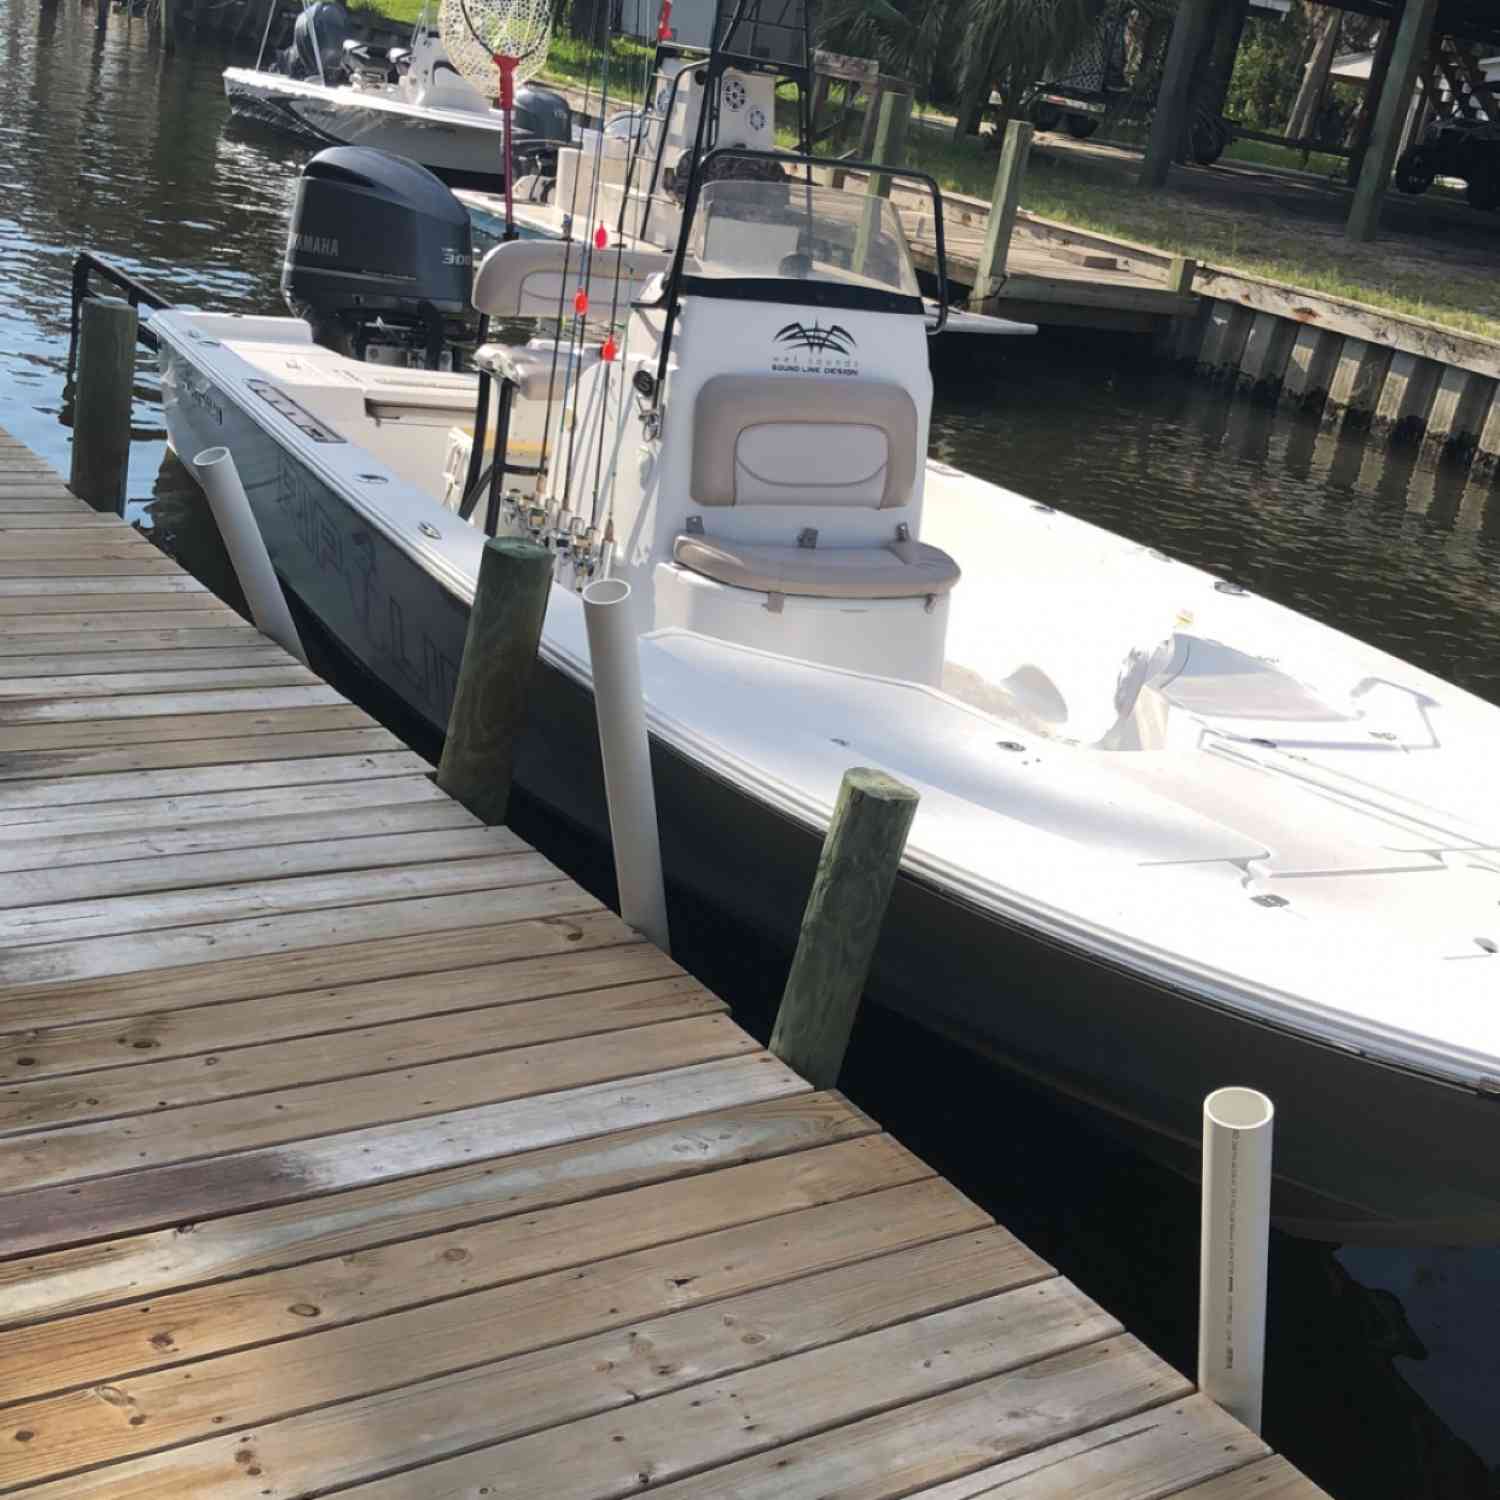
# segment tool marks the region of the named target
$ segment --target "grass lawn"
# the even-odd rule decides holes
[[[1328,178],[1342,174],[1345,164],[1342,158],[1325,153],[1311,152],[1305,161],[1302,152],[1282,146],[1269,143],[1242,139],[1234,142],[1225,150],[1224,159],[1251,164],[1307,172]]]
[[[554,35],[541,79],[592,90],[597,102],[601,79],[597,52],[592,46],[572,36]],[[654,48],[647,44],[616,36],[612,42],[612,56],[609,80],[610,98],[638,103],[643,97],[654,55]]]
[[[369,0],[365,3],[355,0],[349,7],[350,11],[356,14],[362,10],[378,12],[393,20],[409,24],[414,23],[423,7],[424,0]],[[434,13],[436,10],[436,0],[433,0]]]

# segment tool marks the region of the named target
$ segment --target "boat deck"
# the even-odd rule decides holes
[[[0,1123],[9,1141],[0,1168],[0,1491],[53,1500],[234,1496],[479,1497],[739,1496],[1037,1500],[1082,1494],[1312,1500],[1322,1493],[837,1092],[815,1092],[730,1020],[723,1004],[508,830],[486,828],[435,788],[425,762],[245,623],[127,525],[89,510],[23,449],[0,436]]]

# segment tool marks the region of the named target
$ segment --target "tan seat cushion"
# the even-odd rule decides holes
[[[957,563],[941,549],[918,542],[897,542],[869,548],[810,548],[776,545],[750,545],[717,540],[694,534],[680,534],[675,541],[673,555],[680,564],[724,584],[753,591],[809,597],[856,599],[901,598],[947,594],[961,578]]]
[[[691,499],[704,507],[747,505],[898,507],[910,504],[916,484],[919,421],[910,393],[895,383],[877,380],[845,380],[805,375],[725,375],[705,380],[694,401]]]

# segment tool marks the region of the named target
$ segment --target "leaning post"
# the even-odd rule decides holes
[[[1010,120],[1003,143],[983,244],[970,303],[976,309],[998,294],[1005,281],[1009,249],[1019,208],[1019,199],[1035,128],[1029,122]]]
[[[833,1087],[838,1077],[919,798],[914,790],[879,770],[855,768],[845,773],[805,910],[798,943],[770,1042],[770,1050],[817,1088]]]
[[[81,305],[77,376],[73,396],[73,438],[69,486],[73,492],[97,509],[120,510],[124,502],[127,482],[138,314],[136,309],[121,299],[101,297],[86,299]]]
[[[491,538],[484,547],[449,724],[437,776],[437,785],[487,824],[500,825],[506,821],[512,781],[515,744],[524,720],[553,572],[553,555],[548,549],[527,539]]]

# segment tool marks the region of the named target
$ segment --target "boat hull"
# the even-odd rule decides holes
[[[905,873],[897,885],[872,974],[868,998],[1077,1099],[1186,1172],[1195,1170],[1202,1097],[1214,1087],[1235,1084],[1263,1089],[1278,1104],[1276,1213],[1284,1228],[1317,1237],[1368,1244],[1500,1243],[1500,1154],[1493,1147],[1500,1100],[1267,1026],[998,916]],[[184,454],[221,442],[231,447],[279,574],[331,641],[438,740],[446,723],[467,627],[468,603],[390,540],[229,400],[195,387],[193,369],[164,346],[166,407],[173,443]],[[788,818],[665,743],[652,742],[668,881],[778,946],[793,944],[821,842],[821,830]],[[543,656],[515,768],[521,790],[601,841],[608,828],[591,693],[580,678]]]
[[[461,111],[424,111],[413,107],[393,108],[362,100],[358,90],[345,86],[332,87],[239,68],[225,73],[225,93],[233,114],[289,133],[314,146],[350,145],[385,151],[420,163],[454,186],[503,189],[502,137],[499,122],[480,114],[467,119]]]

